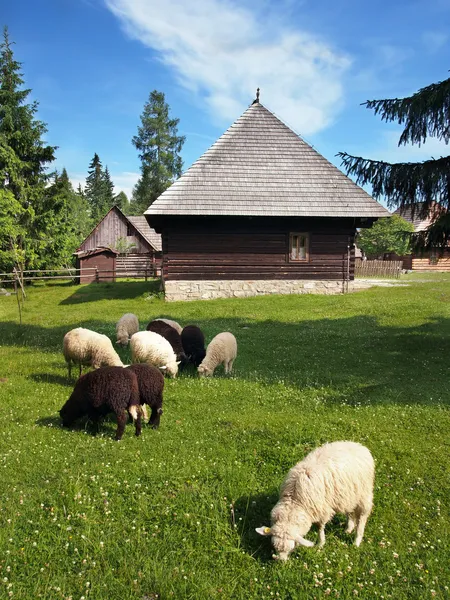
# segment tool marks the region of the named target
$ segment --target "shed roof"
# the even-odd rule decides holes
[[[79,258],[84,258],[90,256],[92,256],[104,253],[108,253],[116,255],[120,254],[119,253],[118,251],[109,247],[106,247],[102,246],[91,250],[81,251],[80,250],[73,253],[73,255],[78,257]]]
[[[141,234],[146,239],[147,239],[152,246],[156,251],[162,251],[162,246],[161,235],[155,232],[155,230],[150,227],[145,217],[146,216],[127,216],[127,218]]]
[[[384,217],[390,214],[386,209],[327,160],[259,102],[255,101],[235,122],[179,179],[157,198],[145,213],[148,217],[159,215],[237,216],[362,217]]]

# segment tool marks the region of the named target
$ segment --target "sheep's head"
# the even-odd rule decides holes
[[[288,528],[282,527],[277,523],[274,527],[264,527],[256,528],[257,533],[264,536],[271,536],[271,542],[277,554],[273,555],[273,559],[283,561],[287,560],[289,556],[295,548],[296,545],[301,545],[306,547],[310,547],[314,546],[314,543],[304,538],[299,532],[297,527]]]
[[[200,377],[209,376],[213,375],[212,374],[212,370],[203,364],[201,364],[198,368],[197,370]]]

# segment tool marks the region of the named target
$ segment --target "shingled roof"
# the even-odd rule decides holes
[[[259,102],[255,101],[235,122],[179,179],[157,198],[144,214],[151,216],[164,215],[232,216],[367,217],[384,217],[389,215],[388,211],[295,133]]]
[[[152,246],[156,251],[162,251],[162,246],[161,235],[151,228],[147,222],[146,218],[143,216],[128,216],[126,217],[141,234]]]

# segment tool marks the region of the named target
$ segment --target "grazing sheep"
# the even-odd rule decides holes
[[[179,323],[173,320],[164,318],[157,318],[159,319],[155,319],[155,320],[164,322],[172,327],[181,335],[182,329],[183,329]]]
[[[173,349],[170,343],[162,336],[152,331],[142,331],[133,335],[130,342],[133,363],[139,363],[144,362],[155,366],[167,372],[171,377],[175,378],[178,371],[178,363]]]
[[[224,365],[225,373],[231,373],[233,363],[237,354],[237,344],[235,336],[228,332],[222,332],[214,337],[207,348],[205,357],[197,369],[200,376],[209,376],[213,375],[215,368],[223,363]]]
[[[125,313],[116,324],[117,344],[120,344],[124,346],[127,346],[132,335],[139,331],[139,323],[138,319],[136,315],[132,313]]]
[[[105,335],[80,327],[70,331],[64,336],[63,345],[63,352],[68,368],[69,377],[71,377],[71,363],[79,364],[79,374],[81,377],[82,365],[90,365],[96,369],[102,366],[123,366],[121,359],[114,349],[110,339]]]
[[[76,383],[71,395],[59,412],[64,426],[69,426],[77,419],[87,414],[97,425],[101,418],[113,411],[117,418],[117,429],[115,439],[120,440],[123,435],[129,412],[135,423],[136,437],[141,434],[141,414],[139,390],[137,377],[132,371],[119,367],[103,367],[81,376]]]
[[[164,378],[160,370],[152,365],[144,364],[136,364],[126,367],[136,375],[138,383],[140,398],[140,402],[143,413],[144,420],[149,423],[154,429],[158,429],[160,422],[160,417],[163,412],[162,406],[163,400]],[[148,420],[148,415],[146,409],[147,404],[152,410],[150,420]]]
[[[176,356],[182,367],[188,362],[183,347],[180,335],[174,327],[161,320],[154,320],[149,323],[146,328],[147,331],[152,331],[164,337],[171,345]]]
[[[324,445],[314,450],[290,470],[281,487],[280,498],[271,513],[272,526],[257,528],[259,534],[272,536],[272,543],[278,554],[275,558],[286,560],[297,544],[310,547],[315,544],[304,538],[314,522],[319,524],[319,546],[323,546],[325,542],[324,528],[336,512],[348,515],[347,533],[351,533],[356,526],[355,546],[359,546],[362,540],[367,519],[372,509],[374,477],[374,461],[370,452],[367,448],[357,443],[346,441],[340,441]]]
[[[201,364],[206,355],[204,334],[198,326],[192,325],[188,325],[183,330],[181,334],[181,339],[184,351],[189,361],[197,367]]]

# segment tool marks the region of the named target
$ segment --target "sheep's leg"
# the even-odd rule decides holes
[[[234,359],[233,359],[229,361],[228,366],[228,373],[231,373],[232,371],[232,370]]]
[[[369,514],[370,513],[364,513],[359,515],[358,521],[356,527],[356,535],[354,543],[355,546],[359,547],[363,538],[365,527]]]
[[[354,530],[355,526],[355,517],[353,513],[352,513],[348,515],[347,529],[344,531],[349,534]]]
[[[119,413],[117,413],[117,429],[115,438],[117,442],[118,441],[122,438],[128,418],[128,414],[126,410],[123,410]]]
[[[147,408],[147,406],[148,405],[144,404],[142,406],[141,404],[142,415],[143,413],[143,418],[144,422],[148,423],[149,419]]]
[[[135,434],[137,437],[141,435],[141,418],[142,412],[140,408],[141,407],[139,407],[137,419],[135,421]]]
[[[81,377],[82,373],[82,365],[80,361],[79,366],[79,377]]]
[[[70,358],[67,362],[68,372],[68,377],[71,378],[71,362]]]
[[[318,545],[319,547],[323,547],[325,543],[325,527],[326,523],[322,523],[320,524],[319,533],[319,541]]]

